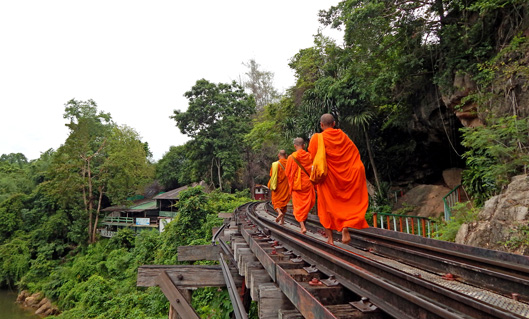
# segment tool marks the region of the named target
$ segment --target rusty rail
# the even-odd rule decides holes
[[[451,318],[455,312],[457,317],[486,318],[521,318],[526,317],[500,309],[488,303],[455,292],[399,270],[389,268],[361,255],[356,255],[345,250],[332,246],[308,236],[301,235],[297,232],[287,234],[285,229],[268,219],[255,216],[252,221],[271,233],[271,237],[293,250],[298,252],[307,260],[318,265],[318,269],[324,269],[341,279],[340,283],[357,293],[369,297],[378,306],[396,318],[417,317],[425,316],[429,318]],[[484,269],[486,273],[482,278],[490,276],[489,282],[497,281],[500,276],[504,279],[517,278],[523,282],[514,289],[520,289],[521,293],[515,292],[517,298],[527,293],[527,280],[521,275],[514,275],[517,271],[522,272],[529,269],[526,265],[511,265],[507,266],[512,270],[508,273]],[[398,249],[404,240],[382,249],[378,247],[380,240],[375,241],[371,238],[359,238],[359,236],[367,237],[364,231],[351,231],[353,241],[361,240],[365,243],[360,245],[376,254],[394,249],[393,258],[404,250]],[[416,252],[408,252],[407,258],[399,257],[399,261],[420,260],[414,256],[421,255],[422,260],[431,258],[423,252]],[[463,261],[459,260],[459,267],[466,268],[470,277],[482,271],[475,265],[465,265]],[[437,262],[452,264],[454,259],[448,260],[436,255]],[[404,309],[413,309],[414,313],[403,314]],[[431,241],[431,239],[408,235],[406,236]],[[434,251],[440,252],[442,248],[434,247]],[[387,305],[389,299],[397,302]],[[377,231],[381,229],[369,229],[369,231]],[[422,248],[429,248],[424,243]],[[391,286],[383,286],[389,282]],[[355,241],[352,246],[358,245]],[[427,269],[433,266],[422,267]],[[498,261],[497,264],[505,264]]]
[[[357,248],[375,253],[419,268],[453,277],[471,284],[491,290],[508,297],[516,296],[520,301],[529,302],[529,257],[448,242],[377,228],[369,228],[362,230],[350,229],[351,239],[350,245]],[[308,229],[317,232],[322,229],[316,216],[310,216],[307,225]],[[293,220],[291,215],[287,214],[287,220]]]

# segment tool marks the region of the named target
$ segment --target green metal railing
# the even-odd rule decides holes
[[[134,223],[134,218],[132,217],[108,217],[108,216],[104,218],[103,222],[106,223],[127,223],[131,224]]]
[[[434,220],[424,217],[417,216],[382,213],[373,213],[373,227],[377,228],[381,228],[418,235],[425,237],[432,238],[435,231],[437,231],[437,225]]]
[[[444,208],[444,218],[446,222],[450,221],[451,217],[451,207],[452,207],[458,202],[460,202],[461,198],[461,184],[452,189],[447,195],[446,194],[443,198]]]

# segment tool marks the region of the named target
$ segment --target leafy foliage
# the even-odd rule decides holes
[[[440,225],[438,229],[434,234],[437,239],[441,240],[454,242],[457,234],[461,225],[465,223],[469,223],[475,221],[479,212],[479,209],[475,207],[469,208],[467,203],[457,203],[451,208],[452,216],[450,221],[446,222],[438,221],[437,224]]]
[[[51,195],[55,197],[65,211],[71,214],[72,218],[80,223],[78,227],[86,227],[88,242],[94,242],[97,224],[102,203],[104,198],[108,198],[112,204],[119,204],[125,202],[128,197],[141,192],[141,188],[151,180],[154,173],[153,168],[147,160],[148,155],[144,144],[140,142],[138,134],[132,129],[126,126],[118,126],[113,123],[109,114],[97,111],[97,104],[93,100],[83,101],[70,100],[66,105],[64,117],[70,121],[67,125],[70,129],[70,133],[65,143],[55,152],[49,171],[49,190]],[[80,240],[85,239],[77,236]]]
[[[462,143],[469,150],[463,154],[467,161],[467,169],[464,173],[464,183],[465,187],[481,205],[488,198],[498,193],[509,182],[511,177],[526,171],[529,160],[529,143],[527,137],[529,133],[529,119],[515,116],[507,116],[509,117],[491,118],[487,126],[462,129],[464,139]]]
[[[196,167],[192,162],[190,155],[191,149],[190,144],[185,144],[180,146],[171,146],[169,150],[158,162],[156,166],[156,178],[163,184],[166,189],[174,189],[189,184],[194,180],[198,180],[198,172],[196,172]]]
[[[234,82],[230,84],[219,83],[215,84],[203,79],[197,81],[190,91],[184,94],[189,101],[187,112],[176,110],[171,118],[175,120],[181,132],[191,137],[189,157],[192,161],[195,171],[199,173],[201,178],[206,178],[223,189],[231,189],[230,185],[235,181],[237,171],[242,165],[242,159],[240,155],[240,147],[243,143],[243,138],[250,128],[250,117],[255,111],[255,102],[254,98],[246,94],[243,88]]]
[[[181,193],[177,207],[179,216],[168,225],[162,234],[155,230],[141,232],[136,236],[128,229],[121,230],[111,239],[99,241],[87,246],[79,246],[73,251],[64,243],[64,225],[66,214],[62,213],[48,217],[43,228],[37,228],[28,233],[18,231],[0,247],[0,284],[5,285],[17,284],[22,288],[42,292],[57,303],[62,312],[57,318],[166,318],[168,310],[168,303],[166,298],[157,287],[146,289],[136,287],[137,266],[148,264],[177,264],[177,247],[183,245],[206,244],[210,242],[213,227],[221,226],[222,220],[216,216],[221,211],[231,211],[249,200],[247,191],[228,194],[217,191],[207,195],[201,186],[186,189]],[[228,294],[225,290],[207,289],[195,293],[193,300],[200,314],[212,318],[228,318],[232,309]]]

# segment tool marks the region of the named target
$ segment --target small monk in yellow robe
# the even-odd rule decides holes
[[[315,191],[308,172],[310,172],[312,167],[312,159],[309,153],[304,150],[305,143],[302,138],[296,138],[294,141],[295,152],[288,156],[286,167],[286,173],[292,198],[293,208],[293,214],[295,218],[300,224],[301,233],[306,233],[305,221],[306,221],[309,212],[315,204]]]
[[[328,243],[333,244],[332,230],[342,231],[342,242],[347,243],[351,241],[348,228],[362,229],[369,227],[366,221],[365,216],[369,203],[365,170],[358,149],[352,141],[342,130],[334,128],[335,124],[334,117],[330,114],[321,115],[320,123],[325,150],[327,165],[327,176],[322,182],[316,185],[318,197],[318,216],[328,238]],[[318,137],[315,133],[309,143],[308,151],[314,159],[318,148]]]
[[[285,172],[287,162],[285,150],[280,150],[278,154],[278,161],[274,162],[271,167],[270,174],[270,179],[268,183],[268,187],[271,191],[272,196],[272,204],[278,215],[276,219],[280,224],[284,224],[284,217],[287,210],[287,205],[291,199],[291,197],[287,178]]]

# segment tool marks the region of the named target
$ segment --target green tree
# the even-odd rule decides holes
[[[200,171],[200,177],[205,177],[219,186],[221,190],[229,187],[235,181],[237,170],[242,167],[242,159],[240,154],[243,143],[244,135],[250,130],[251,116],[255,111],[255,101],[252,97],[245,93],[243,88],[234,82],[230,84],[219,83],[215,84],[203,79],[197,81],[190,91],[183,94],[190,101],[186,113],[175,109],[173,117],[181,132],[194,139],[188,143],[192,150],[190,156],[197,168],[203,167]]]
[[[195,169],[197,168],[192,163],[189,144],[185,144],[180,146],[171,146],[169,150],[158,162],[156,166],[156,178],[163,185],[165,189],[172,189],[189,184],[190,183],[197,180]]]
[[[134,193],[138,193],[140,188],[152,177],[153,173],[145,151],[145,145],[140,141],[137,132],[125,126],[119,127],[113,123],[109,114],[97,111],[97,104],[93,100],[85,101],[70,100],[66,105],[64,117],[70,121],[67,125],[70,130],[70,134],[64,144],[56,152],[51,165],[50,174],[51,187],[47,188],[57,199],[65,209],[73,214],[73,218],[82,224],[86,218],[89,242],[94,242],[99,215],[104,197],[108,197],[113,204],[125,202],[127,197]],[[84,211],[84,216],[79,213]]]
[[[12,153],[8,154],[2,154],[0,157],[0,161],[4,161],[10,163],[10,164],[14,164],[21,168],[27,164],[28,164],[28,161],[25,155],[21,153]]]
[[[6,200],[0,203],[0,243],[4,242],[7,239],[16,231],[21,228],[21,224],[23,220],[22,216],[24,211],[27,210],[25,203],[27,200],[27,195],[17,194],[13,195]]]
[[[4,200],[8,199],[10,196],[21,193],[25,194],[29,194],[32,190],[34,186],[24,169],[19,167],[18,164],[11,164],[6,161],[0,161],[0,203]]]

